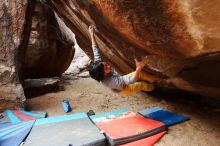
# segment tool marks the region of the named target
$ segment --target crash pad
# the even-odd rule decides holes
[[[126,109],[117,109],[119,110],[115,110],[108,112],[101,113],[94,115],[90,116],[90,117],[94,123],[98,124],[99,123],[106,122],[114,119],[121,118],[124,116],[122,115],[127,115],[128,111],[129,113],[130,111]]]
[[[31,129],[34,123],[34,121],[31,121],[29,122],[10,123],[6,123],[0,124],[0,146],[16,146],[20,145],[27,136]]]
[[[151,136],[150,137],[139,140],[125,144],[119,145],[122,146],[152,146],[162,138],[166,133],[166,131],[162,131],[164,132],[161,132],[155,135]]]
[[[38,118],[43,118],[47,117],[47,113],[46,112],[36,111],[27,111],[22,109],[18,111],[21,112],[21,113],[29,116],[34,117],[40,119]]]
[[[51,117],[44,119],[40,119],[36,121],[36,123],[33,128],[29,135],[24,144],[24,146],[56,146],[70,146],[68,145],[77,146],[85,145],[88,146],[102,146],[106,145],[106,139],[105,137],[100,131],[91,121],[84,112],[79,114],[65,115],[63,116]]]
[[[150,119],[145,118],[138,114],[133,114],[135,113],[131,112],[122,118],[120,118],[112,120],[106,122],[98,123],[97,126],[104,131],[111,145],[116,145],[125,144],[131,142],[132,142],[143,139],[149,137],[150,137],[159,133],[166,131],[166,125],[165,127],[164,123],[160,122]]]
[[[188,120],[190,119],[184,116],[178,115],[174,113],[170,112],[159,107],[151,107],[153,108],[149,108],[139,111],[140,114],[145,117],[148,118],[159,121],[164,123],[168,126],[181,122]]]
[[[10,119],[6,113],[1,113],[0,122],[0,124],[5,123],[11,122]]]
[[[46,117],[46,113],[45,112],[31,111],[27,111],[20,109],[22,110],[7,110],[3,113],[2,114],[1,113],[2,117],[0,120],[0,124],[3,123],[12,122],[10,123],[15,123],[25,121],[36,120],[34,119],[44,118]]]
[[[60,122],[65,121],[79,119],[83,118],[87,118],[88,116],[84,113],[78,113],[74,114],[70,114],[68,115],[57,116],[46,118],[44,118],[36,120],[35,125],[35,126],[38,125],[48,124]]]

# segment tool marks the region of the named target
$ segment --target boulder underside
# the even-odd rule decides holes
[[[89,36],[88,27],[91,24],[95,25],[98,31],[96,35],[97,41],[105,60],[112,65],[123,74],[129,73],[135,69],[134,58],[138,58],[142,56],[148,56],[148,63],[144,70],[148,72],[165,78],[162,85],[167,88],[175,88],[193,92],[210,97],[220,98],[220,77],[218,76],[220,73],[220,27],[220,13],[216,13],[220,10],[220,1],[216,0],[210,1],[188,0],[184,1],[176,0],[156,0],[152,1],[140,0],[131,1],[123,0],[70,0],[66,1],[54,0],[49,0],[49,3],[54,9],[64,20],[70,29],[75,33],[77,41],[80,47],[92,58],[91,45]]]

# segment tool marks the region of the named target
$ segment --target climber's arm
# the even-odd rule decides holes
[[[102,61],[100,52],[98,47],[97,44],[94,34],[94,26],[89,26],[89,30],[92,43],[92,47],[94,56],[94,62],[98,62],[97,61],[101,62]]]
[[[148,58],[144,57],[146,58],[143,58],[140,62],[135,59],[136,66],[136,70],[134,76],[134,81],[137,81],[139,79],[140,75],[141,72],[146,63],[146,59]]]

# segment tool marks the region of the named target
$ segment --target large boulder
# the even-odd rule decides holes
[[[0,40],[0,113],[4,109],[12,107],[20,107],[25,99],[22,87],[19,81],[18,69],[21,69],[21,59],[22,55],[21,51],[22,49],[20,44],[22,43],[25,44],[26,39],[21,36],[23,36],[24,28],[28,28],[29,23],[26,23],[26,11],[28,11],[30,15],[31,13],[30,9],[27,9],[28,1],[26,0],[20,1],[0,1],[0,33],[1,31]],[[33,3],[29,3],[31,9]]]
[[[120,73],[125,74],[131,72],[135,67],[133,59],[137,57],[148,55],[148,64],[145,70],[153,74],[165,77],[162,85],[168,88],[176,88],[197,93],[211,97],[220,98],[220,77],[218,76],[220,73],[220,26],[220,13],[218,13],[220,8],[220,0],[187,0],[183,1],[179,0],[154,0],[150,1],[142,0],[72,0],[65,1],[55,0],[48,0],[50,4],[54,9],[65,21],[71,30],[75,33],[77,41],[80,47],[92,58],[91,44],[89,36],[88,27],[91,23],[95,25],[98,32],[96,36],[101,51],[105,60],[116,68]]]
[[[32,19],[32,24],[30,37],[26,51],[24,73],[24,78],[38,78],[47,77],[60,76],[69,66],[73,58],[75,50],[74,48],[75,42],[75,37],[69,28],[68,29],[62,20],[61,20],[47,4],[43,2],[37,1]]]
[[[24,93],[22,85],[25,78],[34,78],[47,77],[60,76],[69,66],[74,55],[74,47],[75,41],[74,34],[68,29],[64,23],[44,1],[34,0],[4,0],[0,2],[0,29],[1,33],[0,38],[0,112],[9,108],[19,108],[23,107],[25,99]]]

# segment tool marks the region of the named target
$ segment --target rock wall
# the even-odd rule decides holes
[[[32,0],[0,0],[0,71],[0,112],[9,108],[20,108],[24,106],[25,98],[22,85],[25,78],[29,78],[52,77],[61,75],[69,66],[74,55],[74,44],[75,40],[74,35],[66,26],[63,22],[44,1]]]
[[[24,78],[36,78],[47,77],[60,76],[69,66],[72,60],[74,55],[74,51],[75,39],[74,34],[68,29],[64,23],[53,11],[46,3],[37,1],[37,2],[32,19],[32,24],[30,37],[26,51],[25,61],[24,74]]]
[[[220,98],[219,82],[220,78],[217,74],[220,74],[220,27],[220,13],[218,13],[220,8],[220,1],[216,0],[211,1],[205,0],[188,0],[184,1],[178,0],[156,0],[152,1],[140,0],[131,1],[125,0],[69,0],[65,1],[55,0],[48,0],[50,4],[54,9],[65,21],[71,30],[75,33],[77,41],[80,47],[92,58],[91,45],[88,30],[88,26],[93,23],[96,27],[98,32],[96,36],[98,43],[105,60],[116,68],[120,73],[125,74],[135,69],[135,65],[133,59],[137,57],[148,55],[148,64],[144,71],[167,78],[163,80],[163,85],[167,88],[176,88],[197,93],[211,97]]]
[[[16,69],[16,64],[18,65],[18,62],[16,62],[19,57],[18,56],[20,44],[20,42],[24,40],[22,40],[22,34],[24,30],[26,20],[25,19],[26,14],[27,6],[28,5],[27,0],[19,1],[13,1],[3,0],[5,1],[0,1],[0,32],[1,30],[0,37],[0,111],[4,108],[15,107],[19,107],[21,103],[25,100],[22,87],[19,81],[18,71],[19,67],[19,65]],[[17,98],[18,100],[15,99]]]

